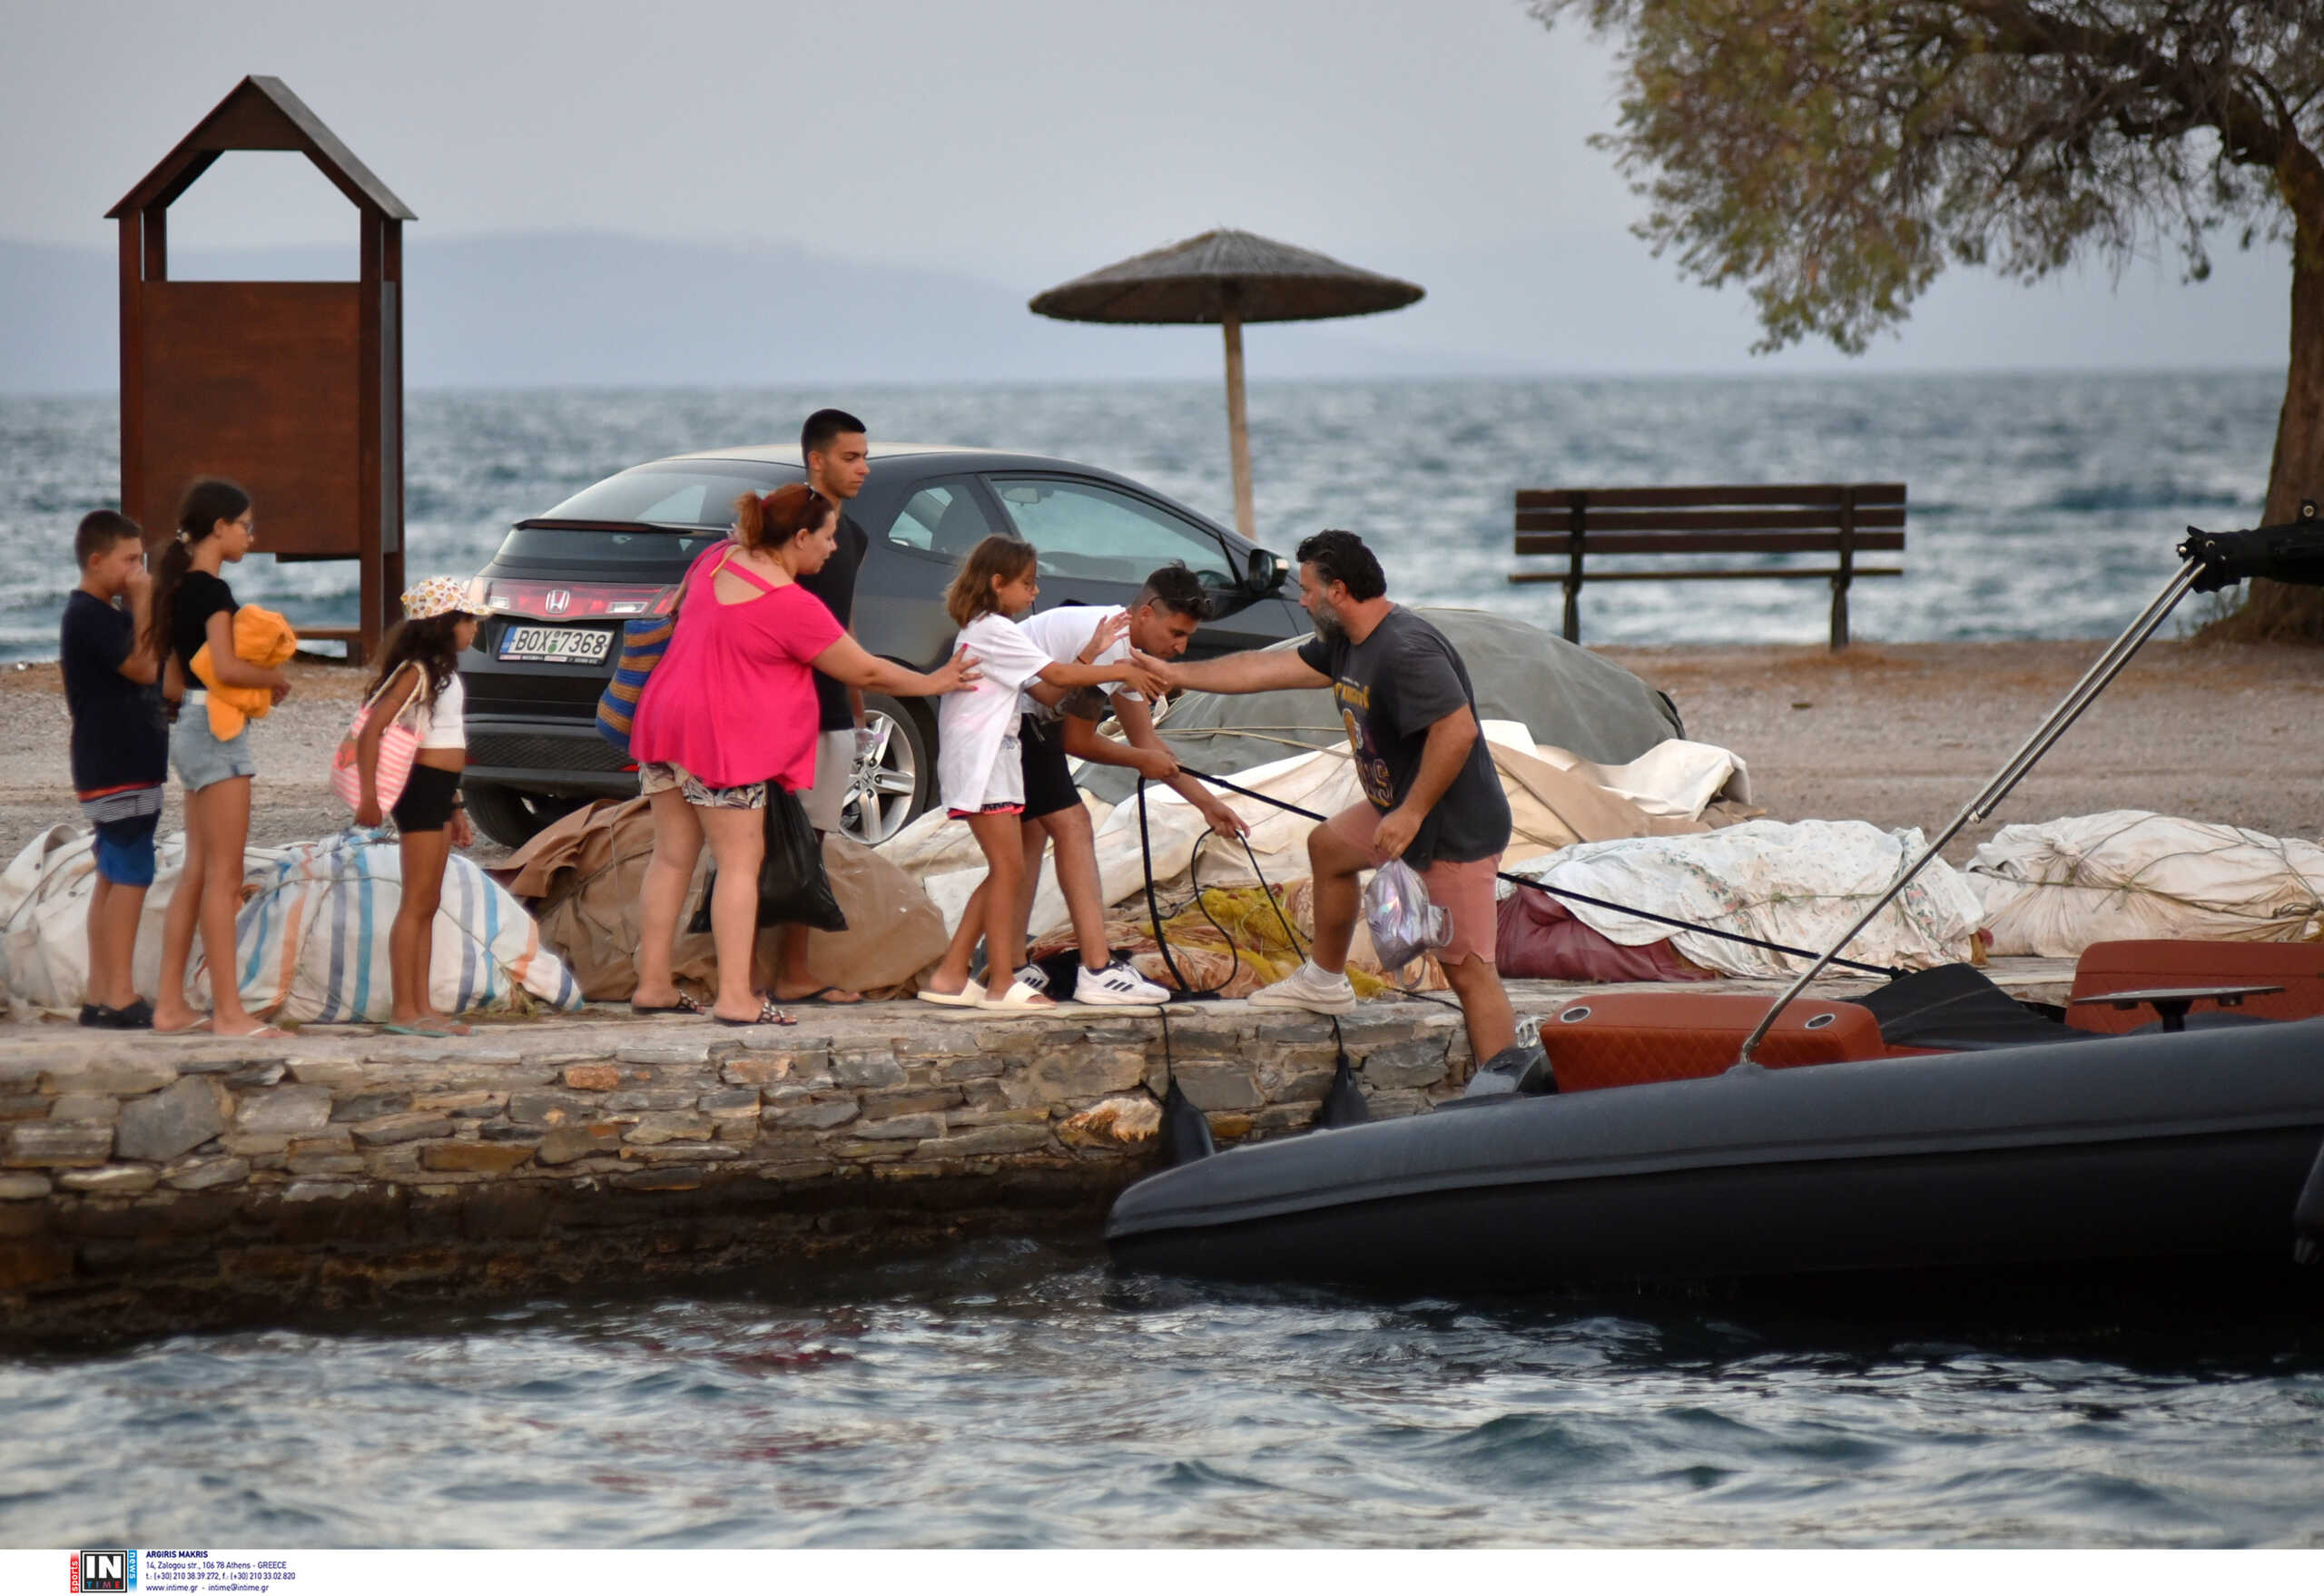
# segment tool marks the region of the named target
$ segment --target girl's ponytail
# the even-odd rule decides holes
[[[177,593],[191,566],[190,545],[182,538],[173,537],[165,547],[156,568],[152,591],[144,648],[158,664],[165,664],[172,641],[172,616]]]
[[[157,664],[165,664],[172,639],[172,614],[179,588],[191,568],[192,546],[212,535],[218,522],[237,520],[251,507],[251,497],[234,481],[207,477],[190,484],[181,500],[174,537],[159,561],[153,587],[146,643]]]

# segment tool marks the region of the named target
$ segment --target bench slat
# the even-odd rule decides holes
[[[1734,569],[1686,569],[1654,571],[1605,571],[1591,567],[1585,575],[1585,584],[1593,585],[1604,582],[1711,580],[1770,578],[1836,578],[1843,574],[1836,567],[1766,567]],[[1555,571],[1511,572],[1509,579],[1513,585],[1563,583],[1566,574]],[[1846,573],[1852,577],[1901,576],[1905,573],[1899,567],[1857,566]]]
[[[1837,553],[1839,546],[1837,534],[1800,532],[1601,535],[1593,529],[1586,533],[1581,542],[1585,557],[1616,554],[1661,556],[1709,554]],[[1514,552],[1520,556],[1570,555],[1571,535],[1559,532],[1520,532],[1514,537]],[[1857,549],[1896,553],[1906,547],[1904,531],[1858,532],[1854,546]]]
[[[1585,497],[1591,514],[1600,508],[1679,508],[1726,506],[1839,506],[1847,488],[1854,488],[1859,507],[1905,504],[1905,483],[1800,484],[1516,490],[1516,510],[1570,509],[1577,496]]]
[[[1519,489],[1515,492],[1514,553],[1563,559],[1564,567],[1512,572],[1512,584],[1558,584],[1564,588],[1563,635],[1571,643],[1580,640],[1580,588],[1590,581],[1827,580],[1831,589],[1831,647],[1837,652],[1847,645],[1848,592],[1855,576],[1902,576],[1901,567],[1857,566],[1858,555],[1873,551],[1901,553],[1905,545],[1906,485],[1895,482],[1669,486],[1618,488]],[[1615,570],[1584,566],[1591,556],[1638,557],[1796,554],[1835,555],[1836,566]]]
[[[1837,507],[1773,510],[1693,510],[1602,511],[1593,504],[1584,513],[1586,536],[1594,548],[1600,535],[1631,532],[1676,532],[1776,530],[1821,530],[1836,537],[1841,524],[1841,513]],[[1566,532],[1571,527],[1571,510],[1518,510],[1513,520],[1517,532]],[[1854,523],[1859,530],[1904,527],[1907,517],[1904,506],[1858,509]]]

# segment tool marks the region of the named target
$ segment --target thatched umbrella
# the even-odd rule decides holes
[[[1246,410],[1242,327],[1246,322],[1332,319],[1399,309],[1423,297],[1422,287],[1344,264],[1326,256],[1238,231],[1217,230],[1118,262],[1042,292],[1029,302],[1034,312],[1063,320],[1147,324],[1222,324],[1225,337],[1226,394],[1237,527],[1246,537],[1256,537]]]

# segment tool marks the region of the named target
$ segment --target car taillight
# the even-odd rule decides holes
[[[671,613],[679,589],[673,586],[566,583],[478,578],[469,584],[469,602],[477,613],[560,622],[615,621]]]

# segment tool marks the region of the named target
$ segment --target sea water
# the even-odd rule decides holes
[[[1260,383],[1249,399],[1258,539],[1283,555],[1324,526],[1358,530],[1381,552],[1394,596],[1415,604],[1489,606],[1555,629],[1562,612],[1557,586],[1511,586],[1513,492],[1519,488],[1641,484],[1903,480],[1910,494],[1905,577],[1860,581],[1850,600],[1856,635],[1893,641],[2112,635],[2167,580],[2184,527],[2250,525],[2260,509],[2282,389],[2279,373],[1743,378]],[[473,575],[516,518],[537,514],[604,475],[669,453],[744,443],[793,441],[808,409],[836,401],[858,411],[882,440],[997,447],[1050,454],[1124,472],[1230,526],[1232,502],[1220,393],[1201,383],[877,389],[438,391],[409,398],[406,493],[409,574]],[[0,659],[53,657],[74,521],[119,493],[116,402],[108,395],[0,400]],[[1623,643],[1816,642],[1827,635],[1828,586],[1809,580],[1603,584],[1583,592],[1583,639]],[[232,574],[238,595],[314,625],[352,623],[358,572],[352,561],[281,565],[255,555]],[[292,531],[268,517],[265,483],[254,481],[261,541]]]
[[[2261,1312],[2196,1291],[1964,1318],[1941,1289],[1905,1307],[1630,1296],[1379,1303],[1309,1291],[1211,1288],[1115,1273],[1089,1237],[984,1243],[884,1264],[769,1264],[761,1277],[690,1290],[397,1313],[367,1320],[169,1337],[125,1350],[0,1359],[0,1542],[11,1545],[2324,1545],[2324,1324],[2314,1305]],[[2259,508],[2279,393],[2265,374],[1261,386],[1251,399],[1261,539],[1282,551],[1321,525],[1354,527],[1380,546],[1400,597],[1490,606],[1555,624],[1556,590],[1506,586],[1512,490],[1597,483],[1903,478],[1913,495],[1907,577],[1856,589],[1861,635],[1930,639],[2108,635],[2163,581],[2182,525],[2247,525]],[[438,393],[411,399],[409,493],[413,573],[473,570],[508,524],[607,472],[669,451],[790,437],[805,409],[835,399],[862,411],[881,438],[1012,446],[1110,466],[1223,518],[1229,504],[1216,394],[1190,385],[907,391]],[[73,520],[116,490],[111,399],[0,399],[0,645],[20,658],[52,654]],[[1616,585],[1584,595],[1586,638],[1669,643],[1821,638],[1819,584]],[[320,620],[351,616],[353,567],[248,562],[238,590]]]
[[[2272,1309],[2139,1286],[2147,1270],[2125,1264],[2114,1293],[2037,1314],[1965,1311],[1944,1285],[1905,1300],[1819,1306],[1635,1295],[1374,1302],[1311,1290],[1208,1287],[1113,1272],[1091,1243],[1012,1240],[878,1265],[767,1264],[758,1278],[703,1290],[389,1315],[366,1323],[172,1337],[120,1354],[0,1362],[0,1542],[15,1546],[2208,1546],[2324,1544],[2324,1327],[2316,1305]]]

